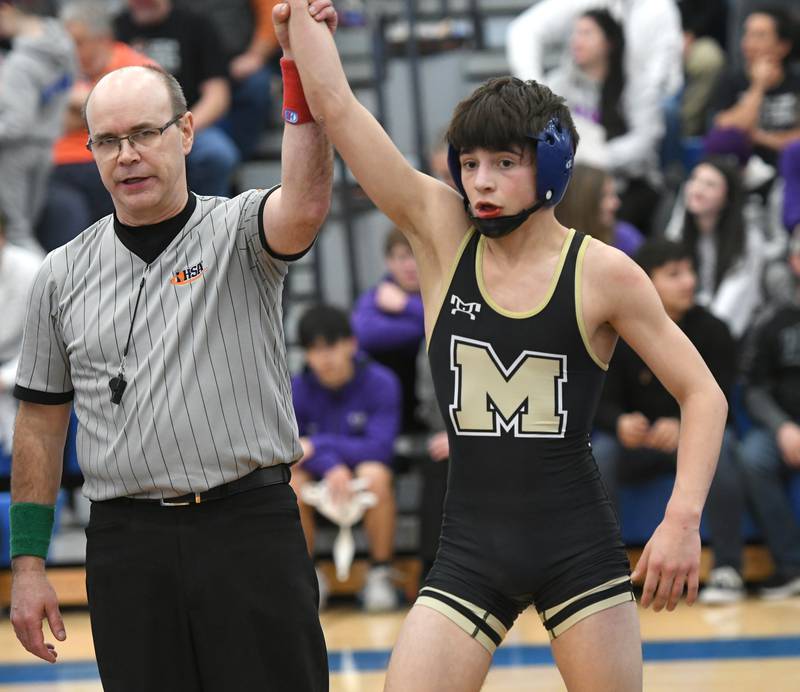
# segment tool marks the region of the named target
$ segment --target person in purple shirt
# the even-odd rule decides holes
[[[418,401],[415,390],[417,353],[424,338],[424,317],[418,279],[416,261],[406,238],[396,227],[388,234],[385,244],[385,260],[387,273],[378,284],[361,295],[354,306],[351,321],[359,346],[375,360],[391,369],[399,377],[402,388],[402,433],[420,432],[427,427],[417,418]]]
[[[349,501],[352,479],[365,479],[377,499],[377,504],[366,512],[364,522],[372,562],[362,594],[364,609],[374,612],[394,609],[399,603],[391,577],[396,510],[393,489],[392,463],[394,442],[399,429],[401,410],[400,384],[394,372],[359,353],[347,313],[337,308],[323,305],[310,308],[302,317],[298,325],[299,341],[305,353],[307,367],[292,379],[293,399],[303,453],[301,460],[293,467],[291,484],[300,499],[304,484],[324,479],[336,501]],[[298,499],[302,523],[309,551],[313,554],[315,520],[313,508]],[[325,594],[327,586],[319,573],[321,596]]]
[[[783,206],[783,223],[790,234],[800,227],[800,139],[787,145],[783,151],[780,162],[780,173],[785,182]]]

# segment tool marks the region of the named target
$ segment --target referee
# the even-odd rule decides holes
[[[281,291],[288,264],[311,245],[329,207],[332,178],[332,150],[306,107],[284,29],[278,36],[284,51],[285,126],[280,187],[269,191],[250,190],[234,198],[199,197],[187,190],[185,159],[193,142],[193,118],[175,78],[152,67],[125,67],[101,78],[85,104],[90,147],[116,211],[47,257],[34,284],[15,391],[21,402],[14,438],[12,485],[12,624],[25,649],[48,662],[56,662],[56,649],[43,640],[42,620],[46,618],[57,641],[67,637],[55,595],[44,569],[71,405],[79,419],[78,454],[92,508],[87,534],[86,577],[94,645],[104,691],[328,690],[326,649],[318,617],[315,573],[305,547],[288,465],[302,456],[292,407],[282,327]],[[329,0],[317,0],[309,9],[335,30],[335,13]]]

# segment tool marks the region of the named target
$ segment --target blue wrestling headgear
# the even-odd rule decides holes
[[[482,219],[473,215],[469,206],[468,198],[462,183],[461,168],[459,157],[460,153],[449,144],[448,151],[448,165],[452,178],[463,197],[466,210],[476,228],[484,235],[494,238],[504,236],[519,227],[532,214],[541,208],[554,206],[563,198],[571,177],[574,155],[572,139],[569,132],[555,118],[550,120],[543,130],[536,135],[529,135],[529,138],[536,141],[536,202],[533,206],[514,215],[487,219]]]

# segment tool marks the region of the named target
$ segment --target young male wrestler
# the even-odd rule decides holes
[[[440,546],[436,562],[404,625],[389,665],[387,690],[478,690],[489,668],[492,653],[523,608],[534,604],[551,636],[554,657],[569,690],[640,690],[642,667],[638,620],[618,525],[592,457],[589,438],[595,406],[617,338],[623,336],[679,401],[682,417],[676,484],[663,520],[645,548],[633,578],[644,578],[643,605],[673,610],[686,587],[690,604],[697,597],[700,544],[699,520],[720,447],[726,412],[725,398],[691,343],[667,316],[648,277],[625,255],[557,222],[552,211],[568,184],[577,137],[568,108],[545,85],[508,78],[490,80],[457,107],[448,131],[453,176],[462,194],[413,169],[349,88],[332,40],[306,15],[306,0],[290,0],[279,16],[288,18],[292,45],[310,109],[371,199],[409,238],[418,261],[431,369],[450,437],[451,467]]]

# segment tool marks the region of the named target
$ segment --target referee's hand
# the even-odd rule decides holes
[[[44,641],[42,620],[46,618],[52,633],[58,641],[65,641],[66,632],[59,608],[56,594],[45,574],[44,561],[35,557],[20,556],[14,559],[12,565],[13,572],[11,598],[11,621],[17,637],[27,651],[48,662],[56,663],[57,653],[54,645]]]

